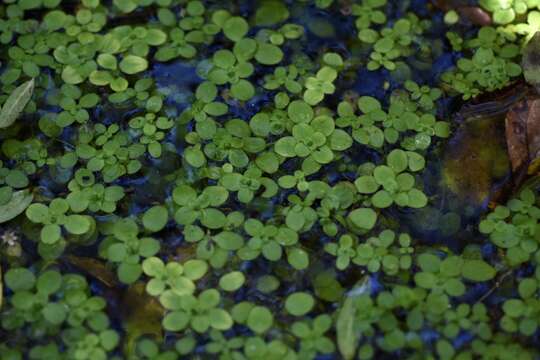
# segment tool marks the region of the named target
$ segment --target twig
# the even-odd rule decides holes
[[[501,286],[505,278],[512,274],[513,270],[511,269],[506,272],[502,274],[500,278],[496,281],[494,286],[487,292],[478,300],[477,300],[475,304],[479,303],[483,301],[488,297],[496,290]]]

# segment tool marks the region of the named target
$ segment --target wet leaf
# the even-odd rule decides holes
[[[130,286],[124,294],[122,302],[123,315],[126,333],[125,350],[128,356],[132,355],[135,349],[136,341],[141,335],[151,335],[155,337],[157,341],[161,341],[163,337],[161,321],[165,311],[157,299],[147,294],[145,290],[145,283],[139,282]]]
[[[339,350],[344,359],[352,359],[355,355],[359,337],[354,325],[356,316],[356,309],[353,297],[347,297],[339,313],[337,320],[336,327],[338,347]]]
[[[523,72],[526,81],[537,89],[537,91],[540,90],[540,34],[538,31],[531,39],[525,48],[523,52],[522,64]]]
[[[461,17],[465,18],[475,25],[484,26],[488,26],[492,24],[492,19],[489,13],[479,7],[469,6],[465,6],[457,8],[457,10]]]
[[[32,95],[34,87],[34,78],[33,80],[28,81],[16,88],[8,98],[0,111],[0,128],[4,128],[8,127],[13,124],[21,112],[22,112],[29,101]]]
[[[499,180],[504,179],[510,170],[510,166],[506,148],[502,123],[504,118],[500,116],[483,115],[477,116],[471,114],[463,125],[456,131],[444,150],[443,167],[442,172],[444,185],[461,201],[469,206],[481,206],[492,194],[493,187]]]
[[[86,272],[92,276],[97,279],[108,287],[112,288],[118,285],[115,273],[106,267],[104,263],[98,260],[93,258],[81,257],[70,255],[66,256],[67,261]]]
[[[524,100],[516,104],[508,113],[506,119],[506,137],[508,152],[511,162],[513,171],[517,172],[525,167],[529,167],[529,173],[534,172],[536,168],[535,162],[540,156],[540,98]]]
[[[355,299],[369,290],[369,277],[364,277],[347,295],[339,312],[336,324],[336,328],[338,348],[343,358],[347,360],[353,358],[356,352],[361,334],[356,325],[356,316],[357,308],[355,303]]]
[[[255,22],[257,26],[270,26],[286,20],[290,15],[288,10],[286,6],[281,1],[277,0],[269,0],[267,1],[263,1],[257,8],[255,18]]]
[[[440,9],[446,12],[447,11],[454,10],[458,12],[461,18],[468,20],[471,24],[482,26],[488,26],[492,24],[491,15],[483,9],[477,6],[467,6],[466,2],[458,0],[434,0],[434,5]]]
[[[27,190],[21,190],[13,193],[11,200],[7,204],[0,206],[0,223],[6,222],[14,218],[22,213],[29,206],[33,199],[33,195]]]

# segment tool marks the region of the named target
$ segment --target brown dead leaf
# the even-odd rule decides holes
[[[503,123],[504,119],[504,113],[496,116],[486,116],[482,115],[470,116],[465,121],[455,132],[444,150],[442,173],[443,184],[462,202],[472,206],[479,206],[492,199],[494,185],[506,177],[510,172],[510,165],[505,144]]]
[[[540,156],[540,97],[531,101],[530,102],[529,111],[529,115],[527,121],[527,140],[529,155],[530,160],[537,160]]]
[[[436,0],[434,3],[435,6],[441,10],[446,12],[452,10],[457,11],[461,17],[466,20],[475,25],[482,26],[488,26],[492,24],[492,19],[490,14],[481,8],[476,6],[468,6],[466,2],[461,0]]]
[[[536,88],[537,92],[540,91],[540,32],[537,32],[529,41],[523,51],[522,63],[523,73],[525,79],[528,83]]]
[[[115,273],[111,270],[102,262],[98,260],[92,258],[73,256],[75,255],[68,255],[66,258],[68,262],[79,268],[100,281],[105,285],[110,288],[117,286],[118,284]]]
[[[157,341],[163,338],[161,321],[164,315],[165,311],[157,299],[147,294],[145,290],[145,283],[139,282],[130,286],[124,294],[122,301],[122,305],[125,328],[127,335],[127,340],[125,343],[125,350],[128,355],[133,353],[136,341],[140,336],[147,335],[154,336]]]
[[[509,156],[511,161],[513,173],[517,173],[524,169],[524,167],[528,167],[528,173],[534,173],[538,167],[538,159],[540,156],[540,98],[530,98],[518,102],[508,113],[506,117],[506,138]]]
[[[479,7],[467,6],[457,8],[457,11],[461,17],[465,18],[473,24],[479,26],[488,26],[492,24],[492,19],[489,13],[488,13]]]
[[[517,103],[507,114],[505,122],[507,147],[512,166],[512,170],[514,173],[529,161],[527,142],[527,130],[528,104],[528,100],[524,100]]]

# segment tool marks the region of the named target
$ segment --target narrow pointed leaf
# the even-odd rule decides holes
[[[342,305],[337,318],[336,324],[337,342],[338,348],[342,356],[346,360],[353,359],[357,349],[361,334],[356,324],[356,319],[357,309],[355,301],[357,297],[362,295],[369,291],[371,287],[369,277],[364,277],[357,283],[351,291],[349,291]]]
[[[8,98],[0,111],[0,128],[4,128],[8,127],[13,124],[25,107],[29,101],[32,95],[34,88],[34,79],[31,79],[23,84],[16,88]]]

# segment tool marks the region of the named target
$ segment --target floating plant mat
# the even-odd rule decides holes
[[[188,1],[184,0],[3,0],[0,13],[0,359],[156,359],[285,360],[336,359],[540,359],[540,209],[539,205],[540,83],[540,0],[425,1],[335,0]]]

